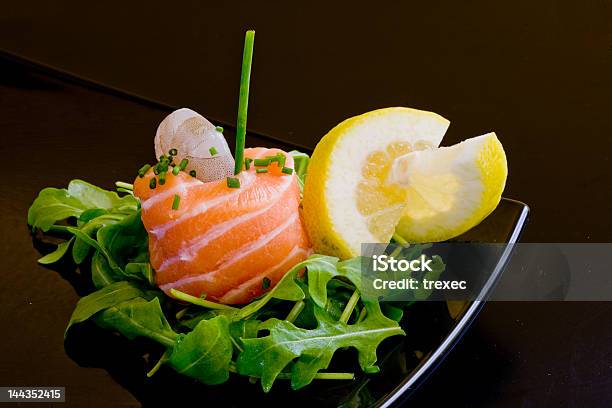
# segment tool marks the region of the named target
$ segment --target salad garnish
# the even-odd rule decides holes
[[[142,336],[163,346],[164,352],[150,365],[149,377],[165,366],[208,385],[221,384],[232,375],[248,376],[268,392],[277,380],[289,380],[292,388],[299,389],[316,380],[353,380],[355,376],[378,373],[377,349],[385,339],[406,334],[400,323],[409,302],[389,304],[362,297],[361,256],[356,256],[361,242],[390,242],[401,245],[392,256],[402,256],[402,247],[410,246],[411,257],[418,256],[428,246],[411,244],[394,227],[402,222],[402,231],[427,234],[426,228],[415,230],[408,220],[423,224],[422,215],[451,220],[454,207],[438,205],[426,209],[428,192],[441,196],[436,186],[411,170],[429,168],[421,157],[447,153],[437,147],[449,121],[432,113],[392,107],[345,121],[329,133],[310,156],[304,152],[245,147],[248,101],[255,32],[249,29],[245,35],[234,158],[220,128],[186,107],[171,113],[159,125],[155,139],[157,162],[140,167],[133,183],[116,182],[116,191],[108,191],[75,178],[66,188],[44,188],[28,211],[28,224],[44,238],[51,235],[64,239],[55,250],[39,259],[40,264],[50,264],[70,256],[90,279],[92,292],[79,300],[66,328],[65,336],[75,335],[73,327],[89,322],[132,339]],[[464,151],[476,156],[484,179],[492,174],[496,179],[487,185],[486,205],[477,208],[479,218],[461,214],[459,221],[477,222],[499,199],[505,157],[494,134],[451,150],[448,157],[454,160]],[[334,356],[349,348],[357,350],[357,360],[351,369],[334,370]],[[449,165],[434,174],[454,189],[444,197],[461,192],[471,193],[448,176]],[[429,188],[418,191],[424,203],[420,213],[406,199],[421,183]],[[440,260],[426,278],[437,279],[445,268]],[[429,291],[417,291],[415,300],[428,299]],[[381,136],[373,147],[368,132]],[[487,151],[495,160],[488,161],[481,151]],[[465,229],[465,222],[452,231]],[[91,270],[84,267],[90,258]]]

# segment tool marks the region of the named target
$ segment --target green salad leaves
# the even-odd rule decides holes
[[[58,261],[70,251],[74,264],[82,264],[92,252],[92,280],[95,288],[102,288],[114,282],[125,280],[141,281],[150,285],[154,284],[153,272],[148,260],[148,235],[141,222],[139,200],[131,194],[120,196],[115,192],[105,190],[80,180],[72,180],[67,189],[46,188],[41,191],[28,211],[28,223],[34,229],[39,229],[44,232],[72,235],[68,240],[60,244],[55,251],[38,260],[43,264],[50,264]],[[67,224],[66,220],[73,221]]]
[[[405,334],[398,323],[384,316],[377,302],[367,302],[364,307],[367,312],[364,320],[350,325],[334,319],[330,314],[318,306],[314,305],[314,316],[318,323],[317,327],[309,330],[300,328],[289,321],[273,318],[261,323],[258,330],[269,330],[270,334],[263,337],[243,339],[244,349],[237,361],[238,369],[241,374],[260,377],[264,391],[268,391],[278,376],[289,366],[291,374],[291,386],[297,389],[309,384],[320,370],[327,369],[337,349],[345,347],[355,347],[359,354],[359,363],[364,372],[375,371],[376,349],[382,340],[390,336]]]
[[[154,272],[149,262],[148,235],[141,221],[139,200],[131,194],[131,185],[118,182],[122,196],[79,180],[73,180],[66,189],[47,188],[41,191],[29,210],[28,222],[34,229],[66,238],[55,251],[39,259],[40,264],[49,264],[68,257],[77,265],[87,265],[86,260],[90,259],[92,292],[79,300],[66,329],[67,336],[74,325],[91,321],[103,328],[117,332],[130,339],[144,337],[161,344],[166,351],[148,375],[152,375],[164,364],[180,373],[210,385],[226,382],[232,372],[259,380],[264,391],[268,392],[277,380],[289,380],[292,388],[299,389],[318,379],[351,380],[355,373],[329,371],[335,354],[347,348],[356,348],[358,360],[354,368],[367,373],[377,373],[377,348],[386,338],[405,334],[399,323],[403,313],[402,305],[381,304],[361,298],[361,258],[340,261],[334,257],[315,254],[295,266],[261,297],[242,307],[230,307],[175,291],[172,299],[155,287]],[[303,153],[291,152],[295,160],[295,170],[302,187],[309,158]]]

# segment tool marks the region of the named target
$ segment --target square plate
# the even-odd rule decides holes
[[[0,371],[0,383],[15,385],[59,385],[67,387],[67,403],[96,406],[177,404],[198,401],[226,406],[262,405],[303,407],[352,406],[390,406],[404,400],[432,373],[469,327],[483,305],[481,301],[467,303],[451,317],[445,302],[420,302],[413,305],[405,315],[401,326],[408,328],[406,337],[388,339],[379,347],[380,375],[360,376],[354,381],[342,382],[318,381],[299,391],[291,391],[286,383],[278,382],[269,394],[264,394],[258,384],[250,384],[247,379],[234,376],[225,384],[213,387],[205,386],[164,367],[151,379],[144,374],[163,350],[146,340],[129,341],[90,324],[77,326],[64,344],[61,335],[77,297],[90,290],[86,279],[67,264],[52,266],[62,277],[36,264],[37,256],[25,226],[25,212],[38,191],[47,185],[64,186],[71,177],[78,177],[109,188],[116,179],[131,177],[139,163],[150,160],[155,125],[173,108],[85,80],[5,53],[0,59],[5,99],[0,106],[14,120],[4,126],[4,133],[18,135],[12,157],[30,157],[30,165],[9,181],[12,200],[7,211],[2,233],[16,237],[4,248],[12,274],[2,274],[2,299],[6,306],[0,313],[0,324],[15,328],[15,336],[2,338],[3,349],[15,351],[1,364],[8,369]],[[518,201],[503,198],[496,210],[483,222],[460,238],[468,241],[512,243],[517,241],[527,219],[528,206]],[[265,135],[248,134],[246,142],[250,145],[309,150]],[[485,298],[501,275],[510,255],[508,250],[493,270],[479,298]],[[334,357],[342,364],[354,361],[353,351],[347,350]],[[92,162],[101,157],[108,157],[109,167],[101,171]],[[22,307],[26,299],[45,299],[31,308]],[[231,145],[233,126],[224,124]],[[41,341],[30,333],[46,333],[45,342]],[[56,163],[49,168],[49,156]],[[41,312],[50,317],[41,320]],[[31,149],[32,142],[40,147]]]

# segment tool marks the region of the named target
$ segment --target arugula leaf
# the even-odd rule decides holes
[[[79,216],[78,221],[80,223],[86,223],[98,217],[109,213],[109,211],[105,209],[99,208],[93,208],[91,209],[86,210]]]
[[[327,265],[322,265],[318,268],[309,268],[308,273],[308,279],[309,293],[315,303],[321,308],[325,308],[327,300],[327,284],[334,278],[340,276],[345,278],[355,285],[356,290],[360,290],[361,286],[361,257],[356,257],[339,263],[337,258],[329,257],[325,257],[321,262],[327,263]],[[314,256],[322,257],[320,254]]]
[[[272,299],[278,299],[292,301],[296,301],[304,299],[306,295],[304,291],[296,281],[297,274],[305,268],[310,271],[326,270],[337,261],[337,258],[328,256],[315,254],[291,268],[271,290],[258,300],[252,302],[236,312],[234,320],[244,319],[258,311]]]
[[[45,232],[49,230],[55,222],[71,217],[79,217],[88,209],[101,209],[123,211],[135,211],[138,206],[138,200],[130,195],[119,197],[117,193],[105,190],[80,180],[72,180],[67,189],[45,188],[39,194],[28,211],[28,224],[35,228],[39,228]]]
[[[74,197],[70,196],[67,190],[63,189],[49,188],[45,188],[39,194],[28,211],[28,224],[35,228],[39,228],[45,232],[49,230],[52,225],[56,222],[72,216],[79,216],[86,208],[81,201]]]
[[[85,227],[80,229],[68,226],[67,230],[73,234],[85,244],[94,248],[106,258],[106,265],[97,258],[95,268],[91,268],[95,287],[99,287],[110,280],[128,279],[141,281],[153,286],[155,282],[154,274],[148,262],[148,236],[140,217],[140,210],[116,222],[105,225],[97,230],[96,239],[90,236],[84,231]]]
[[[229,370],[233,349],[229,329],[229,321],[226,316],[220,315],[208,320],[201,320],[193,331],[179,338],[166,363],[173,367],[178,372],[197,379],[205,384],[211,385],[223,383],[229,378]]]
[[[227,315],[232,313],[234,311],[230,311],[219,309],[207,309],[203,310],[199,309],[195,314],[193,311],[189,310],[185,313],[185,316],[178,321],[178,327],[187,329],[192,330],[203,320],[208,320],[213,318],[219,315]]]
[[[403,309],[399,307],[397,307],[389,303],[382,303],[381,305],[381,309],[384,315],[395,321],[400,322],[403,316]]]
[[[292,388],[297,389],[309,384],[319,370],[327,368],[336,349],[346,347],[353,347],[357,349],[359,363],[364,371],[375,371],[376,350],[381,341],[390,336],[405,334],[396,322],[383,315],[377,302],[365,302],[367,316],[361,322],[350,325],[335,320],[322,309],[315,305],[315,316],[318,322],[317,328],[310,330],[302,329],[285,320],[270,319],[260,325],[258,330],[269,330],[270,334],[266,337],[243,339],[244,350],[239,356],[237,361],[238,373],[245,375],[260,377],[265,393],[270,390],[275,380],[292,361],[296,359],[291,372],[291,380]]]
[[[97,239],[106,249],[113,258],[122,261],[135,258],[143,253],[148,253],[148,234],[142,223],[140,210],[124,218],[119,222],[106,225],[98,230]],[[123,262],[123,266],[128,262]],[[148,259],[147,255],[144,259]]]
[[[106,258],[100,251],[96,251],[92,257],[91,268],[91,273],[92,281],[94,285],[98,290],[113,283],[119,280],[110,266]]]
[[[154,272],[149,262],[131,262],[126,264],[125,269],[124,267],[125,276],[137,280],[143,280],[151,286],[155,286],[155,279]]]
[[[56,262],[60,260],[67,252],[70,245],[74,240],[74,236],[69,240],[61,243],[57,246],[56,250],[40,258],[38,261],[41,264],[51,264]]]
[[[112,329],[117,331],[129,339],[140,337],[146,337],[154,340],[167,347],[174,347],[178,336],[170,326],[160,307],[159,299],[155,296],[152,300],[148,301],[141,297],[137,297],[109,307],[98,313],[94,316],[94,321],[101,327],[108,329]]]
[[[101,188],[81,180],[75,179],[70,182],[67,190],[70,195],[80,200],[83,205],[87,208],[94,208],[111,210],[112,209],[117,209],[121,210],[123,206],[125,210],[135,210],[139,202],[132,196],[128,195],[120,197],[116,192],[107,190]]]
[[[238,345],[242,350],[242,340],[250,338],[256,338],[258,334],[259,328],[261,321],[252,319],[250,320],[243,320],[232,322],[229,327],[230,333],[236,345]]]
[[[104,250],[103,252],[106,256],[112,269],[120,275],[132,279],[140,280],[154,286],[155,281],[153,273],[149,263],[148,246],[148,235],[142,223],[140,210],[114,224],[106,225],[98,230],[97,235],[97,241]]]
[[[440,276],[444,271],[446,267],[441,257],[437,255],[434,255],[431,257],[432,261],[430,265],[431,271],[426,272],[423,276],[423,280],[426,279],[430,281],[438,280]],[[425,289],[424,285],[420,285],[419,289],[414,291],[414,296],[415,300],[426,300],[432,293],[433,289]]]
[[[125,281],[120,281],[109,285],[84,297],[79,300],[67,326],[65,332],[65,337],[72,325],[82,322],[87,320],[97,313],[103,310],[116,305],[125,301],[144,296],[144,292],[140,288],[129,282]]]
[[[330,287],[327,287],[330,291],[324,310],[328,313],[330,317],[336,320],[340,319],[345,307],[352,293],[348,293],[343,291],[332,292]],[[315,308],[318,307],[311,298],[304,300],[305,304],[304,308],[296,319],[294,323],[296,326],[307,329],[312,329],[317,327],[318,323],[315,317]],[[335,279],[329,284],[337,282]]]
[[[86,234],[92,237],[96,234],[98,230],[108,225],[112,225],[117,223],[124,219],[126,215],[112,214],[102,214],[94,218],[90,218],[86,223],[82,224],[81,231]],[[72,250],[73,260],[77,265],[82,263],[88,255],[90,251],[90,245],[81,239],[77,237]],[[78,220],[87,219],[99,209],[88,210],[91,211],[87,217],[83,217],[84,212]]]

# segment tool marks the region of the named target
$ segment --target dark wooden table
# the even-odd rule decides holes
[[[612,162],[612,2],[598,1],[433,2],[395,4],[311,2],[306,4],[238,2],[208,5],[191,2],[180,4],[106,2],[86,7],[82,2],[30,4],[26,2],[6,4],[0,16],[0,48],[123,89],[174,105],[189,106],[209,117],[230,123],[235,120],[243,31],[249,27],[257,30],[249,121],[250,129],[311,148],[330,127],[346,117],[379,107],[403,105],[436,111],[452,121],[444,145],[495,130],[506,148],[510,170],[505,196],[528,202],[532,211],[524,242],[612,242]],[[607,406],[612,398],[612,305],[605,303],[513,303],[489,302],[474,327],[425,386],[412,398],[413,406],[433,406],[450,402],[458,406]],[[100,166],[115,179],[134,171],[113,155],[104,134],[90,133],[92,128],[111,130],[114,122],[133,129],[134,137],[123,141],[122,151],[129,151],[137,163],[147,161],[152,153],[141,144],[153,135],[159,116],[143,117],[102,100],[85,102],[74,92],[49,116],[47,107],[54,102],[55,85],[3,70],[0,80],[0,124],[3,132],[0,148],[6,171],[0,190],[3,274],[9,274],[34,258],[35,250],[23,238],[25,211],[37,191],[47,185],[66,185],[73,165],[84,179],[100,182]],[[4,328],[0,378],[11,378],[12,368],[30,357],[21,338],[35,335],[54,358],[52,334],[30,325]],[[45,293],[44,287],[60,277],[44,273],[37,282],[20,282],[19,289],[32,294],[32,301],[10,305],[12,313],[28,315],[34,307],[43,319],[65,318],[45,315],[45,302],[65,302],[68,311],[77,299],[75,292]],[[19,373],[17,380],[46,384],[53,372]],[[74,162],[54,162],[54,152],[71,152]],[[101,153],[93,158],[79,142]],[[104,375],[91,392],[103,391]],[[7,288],[0,287],[0,299],[8,298]]]

